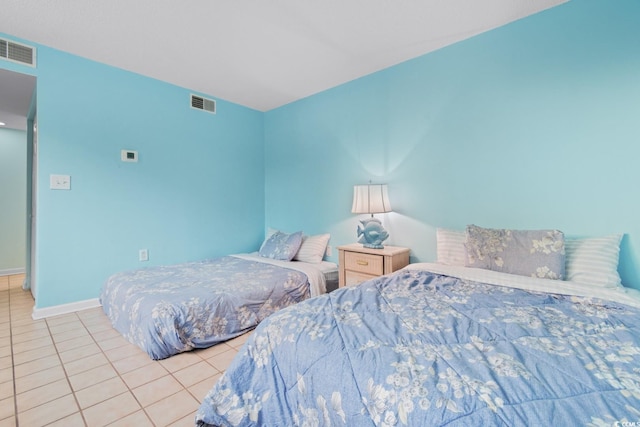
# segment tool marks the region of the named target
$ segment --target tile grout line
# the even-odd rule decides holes
[[[13,341],[13,333],[12,318],[13,316],[11,306],[11,292],[10,279],[8,279],[7,288],[8,297],[7,298],[9,306],[9,340],[11,351],[11,364],[13,393],[14,413],[15,423],[16,427],[19,427],[18,411],[17,404],[17,389],[16,384],[15,363]]]
[[[114,365],[112,360],[108,356],[104,350],[88,328],[82,318],[79,315],[78,317],[82,325],[87,331],[91,337],[91,338],[98,347],[110,366],[114,371],[125,386],[127,391],[119,394],[108,399],[119,396],[127,392],[131,395],[142,410],[147,418],[153,425],[157,427],[148,413],[144,405],[141,404],[141,403],[127,382],[123,379],[121,374],[118,370]],[[121,419],[133,414],[138,411],[134,411],[121,417]],[[115,420],[110,422],[107,426],[112,424],[119,420]],[[93,404],[95,405],[88,406],[90,407],[106,401],[107,400]],[[81,413],[83,410],[81,408]]]
[[[76,396],[75,392],[70,381],[68,373],[64,363],[60,355],[60,353],[49,324],[48,320],[45,317],[44,321],[46,325],[47,329],[53,345],[56,351],[56,356],[57,356],[63,371],[65,375],[65,379],[68,385],[81,417],[83,422],[85,426],[89,426],[84,416],[84,414]],[[70,414],[55,420],[56,422],[74,414]]]

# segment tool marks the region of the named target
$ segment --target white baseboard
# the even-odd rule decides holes
[[[84,310],[99,307],[101,306],[99,298],[92,299],[49,307],[41,308],[39,309],[34,307],[32,314],[32,319],[37,320],[53,316],[65,314]]]
[[[18,274],[22,274],[26,272],[25,268],[14,268],[12,269],[6,269],[0,270],[0,276],[5,276]]]

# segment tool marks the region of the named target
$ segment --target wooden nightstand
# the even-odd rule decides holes
[[[386,246],[382,249],[373,249],[365,248],[360,244],[351,244],[337,247],[339,251],[339,287],[356,285],[362,282],[376,277],[382,275],[391,273],[409,264],[409,257],[410,249],[402,247],[390,246]]]

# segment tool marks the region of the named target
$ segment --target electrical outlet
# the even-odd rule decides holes
[[[149,257],[148,250],[146,249],[142,249],[140,250],[139,251],[139,261],[148,261]]]
[[[332,247],[329,245],[327,245],[326,250],[325,252],[327,257],[331,257],[332,255]]]

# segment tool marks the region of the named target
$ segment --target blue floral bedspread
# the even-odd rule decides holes
[[[167,266],[161,266],[118,273],[110,277],[103,286],[100,299],[104,310],[113,325],[126,339],[142,348],[153,359],[161,359],[195,348],[204,348],[237,336],[254,327],[271,313],[309,297],[309,284],[306,275],[302,272],[273,265],[229,256],[211,260]]]
[[[469,281],[422,271],[405,270],[350,288],[344,288],[275,313],[258,326],[235,360],[204,400],[196,416],[197,425],[334,426],[612,426],[616,421],[640,422],[640,310],[622,304],[591,298],[539,293]]]

